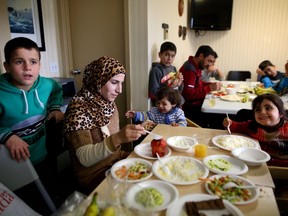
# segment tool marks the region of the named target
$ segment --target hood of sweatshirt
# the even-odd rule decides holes
[[[29,91],[27,91],[18,88],[13,85],[12,84],[12,78],[10,73],[5,73],[0,76],[0,90],[4,92],[8,92],[11,94],[17,94],[22,95],[23,99],[23,103],[24,103],[26,108],[25,110],[25,114],[28,114],[29,112],[29,104],[27,100],[27,94],[34,94],[34,96],[36,100],[43,109],[44,109],[44,105],[41,101],[39,97],[37,89],[38,89],[41,83],[40,74]]]

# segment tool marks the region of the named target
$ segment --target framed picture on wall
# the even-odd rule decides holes
[[[40,50],[41,51],[45,51],[45,43],[43,26],[43,22],[41,6],[41,0],[7,0],[8,10],[9,21],[11,36],[12,38],[21,37],[26,37],[36,42]]]

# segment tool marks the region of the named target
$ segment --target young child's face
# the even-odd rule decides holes
[[[159,53],[160,62],[166,66],[171,66],[173,63],[176,53],[174,51],[168,50],[166,51],[162,52],[164,53]]]
[[[277,71],[275,67],[276,66],[268,66],[263,70],[266,75],[270,77],[275,77],[277,75]]]
[[[167,101],[169,100],[165,97],[160,100],[158,100],[156,104],[158,109],[161,113],[168,113],[172,108],[176,106],[177,105],[172,105],[170,101]]]
[[[10,63],[5,62],[4,65],[7,72],[11,73],[12,79],[13,79],[12,83],[15,87],[28,91],[33,85],[36,79],[38,78],[40,69],[40,64],[39,53],[34,49],[29,50],[24,48],[19,48],[13,52]]]
[[[258,107],[254,110],[255,120],[260,124],[264,126],[273,126],[278,124],[280,120],[280,116],[278,108],[270,101],[266,99],[264,99]]]

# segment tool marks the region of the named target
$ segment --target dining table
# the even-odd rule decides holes
[[[239,110],[242,109],[252,109],[252,101],[256,96],[256,95],[248,93],[249,99],[245,102],[244,102],[226,99],[224,97],[218,96],[211,95],[207,94],[202,105],[201,110],[204,113],[225,114],[229,114],[236,115]],[[229,81],[225,80],[227,81],[221,81],[222,86],[222,90],[221,91],[225,92],[225,89],[230,86],[228,85],[233,85],[233,89],[234,87],[236,91],[244,90],[255,87],[259,84],[259,82],[251,81],[253,82],[247,81]],[[215,101],[214,106],[212,106],[209,102],[211,96],[213,96]]]
[[[247,172],[241,176],[258,186],[260,194],[258,199],[252,203],[244,205],[235,205],[245,216],[276,216],[280,215],[274,194],[274,190],[275,186],[267,165],[266,163],[263,163],[259,166],[250,166]],[[216,136],[228,134],[227,130],[221,130],[205,128],[187,127],[173,127],[169,125],[159,124],[152,130],[153,133],[161,135],[166,140],[172,136],[189,136],[187,137],[203,136],[209,139],[206,145],[208,145],[207,151],[207,155],[227,155],[232,156],[231,152],[218,147],[212,143],[212,138]],[[208,194],[204,186],[205,182],[200,180],[198,183],[186,185],[175,185],[179,193],[179,198],[185,195],[192,194]],[[95,192],[101,193],[105,193],[109,187],[107,178],[101,182],[89,196],[91,198]],[[196,158],[193,151],[182,152],[174,151],[172,148],[171,152],[171,156],[185,156],[197,159],[202,162],[203,158]],[[139,145],[151,142],[154,138],[153,134],[149,134]],[[141,156],[137,155],[134,150],[127,158],[141,158]],[[164,210],[153,215],[166,216],[166,210]],[[148,180],[158,179],[155,175],[154,175]],[[155,160],[145,159],[152,163],[156,161],[156,157]],[[209,172],[209,176],[215,175],[215,173]]]

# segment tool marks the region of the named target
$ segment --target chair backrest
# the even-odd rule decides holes
[[[201,128],[201,126],[200,126],[188,118],[186,118],[188,128],[189,127],[196,127]]]
[[[56,210],[56,208],[50,197],[48,193],[44,187],[34,167],[29,159],[25,160],[18,161],[11,158],[8,150],[4,144],[0,144],[0,182],[4,184],[8,188],[12,191],[14,191],[30,183],[35,182],[36,185],[44,199],[47,205],[53,214]]]
[[[251,78],[251,72],[249,71],[229,71],[227,76],[226,80],[235,81],[247,81],[245,80]]]
[[[0,145],[0,181],[7,187],[11,190],[13,191],[18,189],[34,181],[39,178],[39,177],[32,164],[29,160],[23,161],[23,160],[19,162],[11,158],[8,150],[5,145]]]

